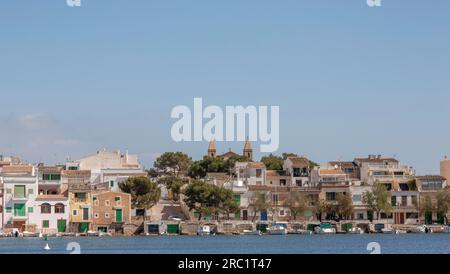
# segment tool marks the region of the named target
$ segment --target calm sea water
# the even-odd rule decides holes
[[[248,254],[368,254],[367,245],[372,242],[378,242],[383,254],[425,253],[430,254],[450,254],[450,234],[414,234],[392,235],[374,234],[370,235],[300,235],[278,236],[208,236],[204,237],[192,236],[168,236],[119,238],[88,238],[84,237],[72,238],[52,238],[47,241],[37,238],[23,238],[19,239],[9,238],[0,238],[0,253],[31,253],[35,254],[50,253],[68,254],[71,252],[66,250],[69,243],[76,242],[80,246],[82,254],[172,254],[176,253],[187,254]],[[44,251],[44,246],[48,243],[51,251]]]

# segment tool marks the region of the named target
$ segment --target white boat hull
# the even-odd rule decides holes
[[[100,236],[100,232],[90,231],[88,233],[87,231],[87,236],[90,237],[98,237]]]
[[[28,237],[26,238],[35,237],[42,237],[42,234],[38,233],[24,232],[22,233],[22,237]]]
[[[316,234],[336,234],[336,230],[333,228],[318,228],[315,230]]]
[[[261,231],[255,230],[256,231],[244,230],[243,233],[245,235],[250,235],[248,236],[253,235],[260,236],[262,235]]]
[[[353,229],[349,231],[348,230],[348,234],[356,234],[361,235],[359,234],[364,234],[364,231],[362,229],[358,228],[357,229]]]
[[[286,229],[281,229],[277,230],[269,230],[269,235],[286,235],[288,234]]]
[[[205,236],[212,235],[212,234],[211,230],[209,226],[204,226],[200,228],[197,231],[197,235],[200,236]]]
[[[312,235],[313,233],[312,231],[308,230],[296,230],[291,232],[288,234],[304,235]]]
[[[433,232],[432,229],[429,228],[425,226],[421,226],[417,227],[410,232],[414,233],[421,234],[431,233]]]
[[[112,234],[110,233],[100,232],[98,236],[101,237],[112,237]]]

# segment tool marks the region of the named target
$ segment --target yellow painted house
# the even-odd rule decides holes
[[[68,178],[68,186],[69,202],[70,212],[69,216],[70,222],[70,232],[81,233],[85,233],[91,229],[92,223],[92,195],[91,186],[88,178],[90,177],[90,172],[86,171],[70,170],[66,170],[64,175]]]
[[[86,233],[91,228],[92,218],[92,200],[90,186],[89,184],[74,184],[69,186],[69,197],[70,215],[69,215],[71,226],[71,231],[74,232]]]

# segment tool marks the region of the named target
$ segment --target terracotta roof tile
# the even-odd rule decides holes
[[[332,161],[328,163],[332,166],[336,166],[337,165],[339,167],[354,167],[357,165],[354,162],[350,161]]]
[[[266,168],[265,164],[261,162],[249,162],[247,165],[248,168],[265,169]]]
[[[41,172],[46,172],[61,173],[63,169],[62,167],[58,166],[40,166],[42,167],[38,167],[38,171]]]
[[[79,176],[91,176],[91,171],[89,170],[63,170],[62,174],[66,176],[74,176],[72,177]]]
[[[222,180],[226,180],[231,178],[229,174],[228,173],[214,172],[209,172],[211,173],[207,173],[206,176],[208,178]]]
[[[271,189],[268,186],[264,185],[249,185],[248,187],[249,191],[268,191]]]
[[[320,169],[319,171],[320,175],[345,175],[346,173],[339,169]]]
[[[35,198],[38,200],[60,200],[67,199],[69,198],[63,195],[64,194],[60,194],[58,195],[39,195]]]
[[[32,173],[33,171],[33,166],[31,165],[12,165],[8,166],[3,166],[2,169],[2,173],[6,174],[13,173],[13,174],[18,173]]]
[[[309,160],[303,157],[289,157],[288,159],[291,161],[294,167],[299,168],[308,167],[309,165]]]

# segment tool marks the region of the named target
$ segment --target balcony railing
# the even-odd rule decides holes
[[[393,206],[392,208],[395,210],[408,210],[417,211],[417,207],[414,205],[406,204],[408,205],[401,205]]]
[[[13,200],[28,200],[29,196],[30,195],[19,195],[13,194],[12,197]]]
[[[372,175],[374,180],[387,181],[392,181],[393,179],[398,180],[402,180],[407,181],[413,178],[412,176],[406,175]]]
[[[395,165],[375,164],[371,164],[373,163],[369,164],[369,169],[372,170],[379,170],[396,171],[402,171],[411,169],[407,166]]]
[[[342,181],[338,182],[320,182],[319,184],[322,186],[334,187],[335,185],[336,187],[343,186],[349,186],[350,184],[350,182],[348,181]]]
[[[58,185],[62,183],[62,181],[60,180],[39,180],[38,183],[41,184],[54,185]]]
[[[17,215],[13,215],[12,218],[14,220],[19,220],[19,221],[28,219],[28,216],[27,215],[23,216]]]

